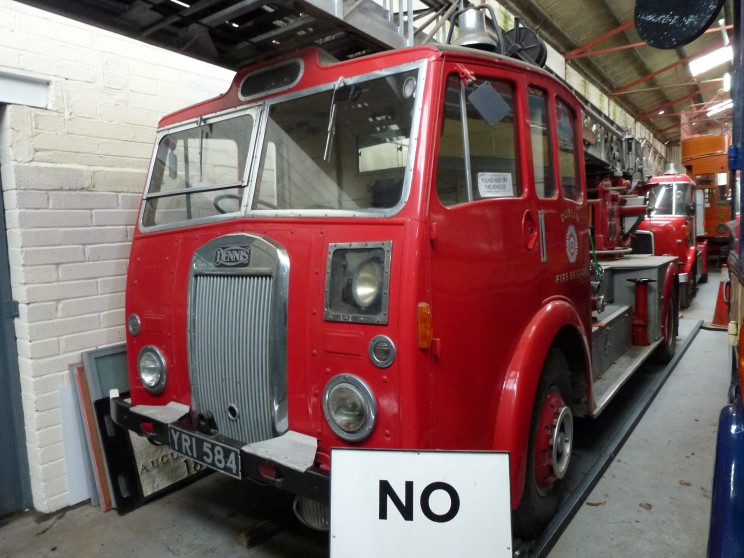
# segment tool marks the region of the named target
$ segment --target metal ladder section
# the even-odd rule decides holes
[[[318,46],[339,60],[354,58],[381,51],[401,48],[433,40],[436,32],[443,33],[444,22],[460,6],[459,1],[443,0],[379,0],[319,0],[245,0],[238,2],[201,0],[143,30],[143,40],[168,28],[177,31],[182,43],[189,40],[192,51],[201,47],[203,56],[218,57],[229,65],[235,68],[273,56],[311,46]],[[423,29],[432,29],[428,34]]]

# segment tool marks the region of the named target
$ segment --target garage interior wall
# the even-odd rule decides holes
[[[11,104],[0,115],[0,157],[13,297],[20,305],[20,317],[15,321],[25,428],[34,508],[49,513],[69,505],[60,410],[59,388],[70,383],[68,365],[82,361],[80,352],[124,341],[124,290],[129,247],[158,121],[164,114],[224,92],[233,73],[7,0],[0,0],[0,68],[29,72],[45,77],[51,81],[51,100],[46,110]]]

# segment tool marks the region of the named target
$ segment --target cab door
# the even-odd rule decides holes
[[[435,445],[441,448],[487,448],[492,444],[492,418],[505,368],[526,325],[539,304],[540,248],[538,241],[538,217],[531,172],[524,162],[530,158],[525,146],[523,86],[521,75],[466,63],[445,65],[434,154],[436,158],[429,204],[429,216],[434,238],[430,241],[432,312],[439,353],[434,360]]]

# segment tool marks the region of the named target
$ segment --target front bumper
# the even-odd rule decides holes
[[[172,402],[165,406],[134,406],[120,397],[116,390],[112,390],[110,398],[112,419],[118,425],[147,438],[152,442],[171,447],[169,432],[171,426],[188,431],[191,435],[206,441],[235,448],[240,454],[240,478],[271,485],[277,488],[327,504],[330,502],[330,481],[328,473],[313,465],[317,444],[314,438],[291,431],[271,440],[245,445],[220,435],[208,435],[197,430],[188,406]]]

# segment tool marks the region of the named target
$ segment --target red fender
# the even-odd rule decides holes
[[[525,330],[509,365],[504,382],[495,423],[494,448],[500,451],[509,451],[510,461],[512,507],[516,508],[520,500],[524,488],[526,473],[526,457],[531,419],[534,401],[541,372],[548,351],[557,333],[566,325],[574,326],[583,340],[586,369],[590,374],[589,344],[580,318],[574,306],[564,299],[550,301],[537,312]]]
[[[695,273],[694,266],[697,259],[697,246],[690,246],[687,250],[687,260],[681,267],[680,271],[689,274],[690,277],[688,281],[691,283],[695,280],[695,276],[692,274]]]
[[[697,256],[697,246],[693,246],[688,249],[687,259],[685,264],[683,270],[690,274],[690,281],[694,281],[695,277],[694,278],[695,270],[693,265],[696,260]]]

